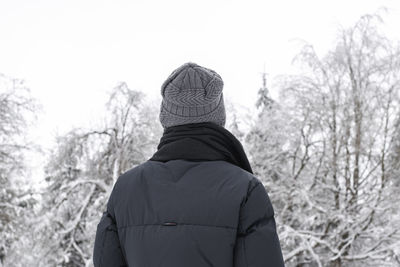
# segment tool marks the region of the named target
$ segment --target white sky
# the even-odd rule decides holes
[[[325,1],[320,0],[240,1],[226,1],[207,0],[197,1],[181,0],[156,1],[144,0],[81,1],[71,0],[60,1],[54,0],[0,0],[0,73],[17,78],[25,79],[33,94],[43,105],[45,111],[39,118],[37,129],[32,134],[38,142],[45,146],[50,144],[56,131],[65,132],[73,126],[87,125],[103,110],[108,91],[120,81],[126,81],[130,88],[146,91],[150,96],[159,97],[161,84],[174,69],[189,60],[215,70],[221,75],[225,83],[224,96],[250,108],[254,105],[258,89],[261,85],[261,72],[265,63],[269,78],[289,72],[291,60],[300,49],[298,38],[312,43],[319,52],[323,53],[332,43],[339,25],[348,26],[355,22],[362,14],[374,12],[384,5],[391,11],[386,15],[389,33],[399,40],[400,12],[400,1],[393,0],[355,1],[347,0]],[[272,95],[276,97],[276,89],[272,88]]]

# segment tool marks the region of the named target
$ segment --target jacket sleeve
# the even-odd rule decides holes
[[[93,262],[95,267],[127,267],[125,260],[120,244],[118,234],[117,227],[114,215],[112,204],[112,199],[115,192],[115,186],[114,189],[107,204],[107,210],[103,214],[97,226],[93,255]]]
[[[239,218],[239,223],[234,254],[234,267],[283,267],[284,263],[281,249],[279,239],[277,234],[273,208],[264,186],[258,179],[256,182],[249,190],[246,197],[241,206]]]

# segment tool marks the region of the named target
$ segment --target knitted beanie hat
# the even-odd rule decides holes
[[[219,74],[212,70],[198,65],[192,62],[188,62],[173,71],[167,79],[162,85],[161,89],[162,99],[159,118],[161,123],[164,128],[183,124],[205,122],[213,122],[224,127],[226,118],[223,95],[223,81]]]

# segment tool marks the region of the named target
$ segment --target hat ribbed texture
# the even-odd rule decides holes
[[[223,81],[219,74],[212,70],[198,65],[192,62],[188,62],[176,69],[171,74],[162,85],[161,90],[161,94],[163,98],[160,109],[160,122],[164,128],[182,124],[204,122],[213,122],[221,126],[225,126],[225,110],[223,96]]]

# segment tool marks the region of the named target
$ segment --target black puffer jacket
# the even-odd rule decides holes
[[[264,186],[253,174],[225,160],[198,161],[182,159],[173,159],[164,162],[149,160],[121,175],[115,185],[108,202],[107,209],[98,225],[94,250],[94,263],[95,267],[112,266],[151,267],[204,267],[208,266],[221,267],[279,267],[284,266],[274,218],[274,211]]]

